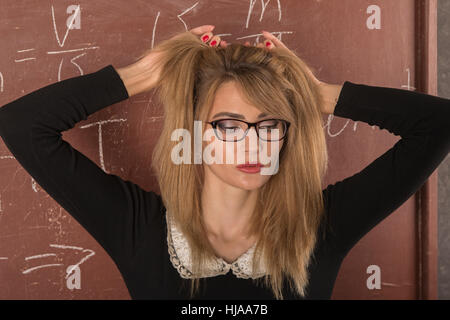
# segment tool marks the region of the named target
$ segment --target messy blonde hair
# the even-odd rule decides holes
[[[171,140],[172,131],[181,128],[187,129],[194,136],[194,120],[201,120],[203,129],[216,92],[220,85],[228,81],[236,81],[245,97],[259,110],[289,121],[291,125],[279,156],[279,171],[258,191],[258,199],[250,223],[250,233],[258,238],[254,254],[253,272],[255,272],[259,259],[263,259],[267,272],[263,279],[266,286],[271,289],[276,299],[283,299],[283,279],[289,279],[290,288],[303,298],[308,282],[308,266],[311,261],[322,219],[325,215],[322,192],[322,180],[327,167],[328,157],[320,107],[321,99],[317,86],[308,76],[306,63],[290,51],[277,47],[270,50],[233,43],[225,47],[211,47],[201,41],[199,37],[188,31],[164,41],[151,50],[163,53],[154,64],[161,66],[159,79],[155,87],[164,109],[163,129],[152,155],[152,167],[156,173],[165,207],[186,238],[191,248],[192,266],[191,272],[196,275],[201,273],[206,261],[216,257],[208,238],[202,218],[201,196],[204,173],[203,163],[195,165],[193,157],[190,164],[174,164],[171,158],[172,148],[180,142]],[[199,289],[199,277],[191,280],[191,298]],[[190,155],[194,155],[193,145]]]

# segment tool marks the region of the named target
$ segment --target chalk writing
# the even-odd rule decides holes
[[[85,249],[81,247],[65,245],[55,244],[51,244],[48,246],[55,248],[75,250],[79,251],[83,253],[88,253],[84,257],[74,264],[69,265],[66,269],[66,276],[65,274],[66,284],[67,288],[71,290],[81,288],[81,281],[80,276],[81,274],[80,265],[86,261],[94,255],[96,255],[94,251],[90,249]],[[62,263],[49,263],[28,268],[22,271],[22,274],[28,274],[34,271],[39,270],[44,268],[55,267],[59,267],[65,265]],[[27,261],[49,257],[57,257],[56,253],[44,253],[25,257],[24,261]]]
[[[257,1],[255,0],[250,0],[249,3],[249,7],[246,21],[245,26],[247,28],[249,27],[249,23],[251,15],[253,12],[254,7]],[[266,2],[263,1],[265,0],[261,0],[261,13],[259,19],[260,23],[262,21],[267,5],[269,4],[271,0],[269,0]],[[280,0],[277,0],[278,17],[278,21],[281,21],[282,15],[281,5]]]
[[[197,6],[198,2],[196,2],[196,3],[184,11],[180,14],[177,15],[178,19],[182,22],[184,26],[186,31],[188,31],[188,29],[187,25],[182,18],[183,15],[190,11]]]
[[[407,88],[405,89],[414,91],[416,88],[412,86],[411,85],[411,73],[409,68],[406,68],[406,71],[408,75],[407,74],[408,81],[407,79],[407,84],[405,85],[401,85],[402,88]]]
[[[89,124],[79,127],[83,129],[91,127],[95,125],[98,125],[98,137],[99,145],[98,143],[99,149],[99,155],[100,159],[101,167],[105,172],[107,172],[104,164],[103,156],[103,152],[102,133],[102,125],[107,123],[128,121],[125,119],[110,119],[112,120],[107,120],[99,121]]]

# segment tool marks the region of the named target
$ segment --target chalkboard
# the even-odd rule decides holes
[[[319,80],[331,83],[353,82],[402,88],[435,94],[435,1],[346,0],[334,1],[257,0],[241,1],[231,0],[87,1],[36,1],[2,0],[0,7],[0,106],[48,84],[95,71],[109,64],[121,67],[133,62],[147,49],[176,33],[204,24],[215,24],[214,32],[228,42],[257,43],[263,39],[261,30],[269,30],[315,69]],[[119,270],[103,249],[74,219],[45,192],[20,165],[1,141],[0,146],[0,299],[130,299]],[[436,234],[433,224],[436,218],[435,179],[433,175],[422,190],[376,227],[353,248],[342,265],[332,298],[373,299],[410,299],[435,297],[436,280],[433,269],[437,254],[432,248]],[[162,111],[152,90],[101,110],[63,134],[63,138],[109,173],[113,173],[136,183],[145,189],[159,192],[149,161],[162,125]],[[329,184],[356,173],[394,144],[399,138],[375,127],[330,115],[325,121],[330,159],[330,167],[325,183]],[[419,198],[427,203],[426,207],[416,204]]]

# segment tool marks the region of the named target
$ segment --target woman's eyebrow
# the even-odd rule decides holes
[[[213,118],[213,119],[222,116],[227,116],[235,118],[244,120],[246,118],[241,114],[234,113],[228,112],[220,112],[216,114],[215,114]],[[268,113],[262,113],[256,118],[262,118],[268,115],[266,114]]]

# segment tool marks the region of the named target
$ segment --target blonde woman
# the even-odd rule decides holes
[[[117,69],[109,65],[95,72],[49,85],[7,104],[0,109],[0,133],[7,147],[28,173],[98,241],[112,258],[123,276],[132,299],[329,299],[342,260],[359,239],[408,199],[426,180],[448,153],[450,142],[450,100],[417,92],[345,82],[341,85],[324,83],[318,80],[305,63],[269,32],[263,32],[265,42],[257,46],[226,43],[212,33],[214,26],[201,26],[165,40],[129,66]],[[157,176],[161,194],[144,190],[132,182],[107,173],[61,138],[61,133],[99,110],[151,89],[157,89],[164,112],[163,129],[153,153],[152,164]],[[327,167],[327,150],[322,120],[328,113],[377,126],[402,137],[395,145],[357,174],[322,189],[322,183]],[[210,148],[222,156],[244,154],[244,162],[198,163],[198,146],[189,145],[188,162],[176,163],[173,156],[180,141],[171,137],[182,128],[190,133],[193,140],[196,123],[200,123],[202,132],[214,132],[210,140],[201,141],[200,151]],[[271,175],[261,174],[266,165],[258,157],[263,147],[278,156],[278,171]],[[279,136],[267,134],[275,127]]]

